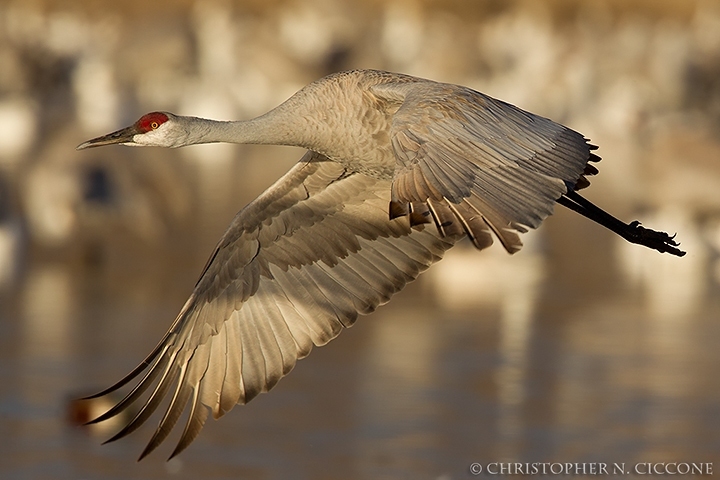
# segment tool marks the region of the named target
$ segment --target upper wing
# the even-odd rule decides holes
[[[406,219],[388,220],[387,207],[390,197],[390,182],[346,172],[341,166],[309,151],[295,167],[237,215],[215,250],[193,292],[166,335],[145,361],[119,383],[95,396],[112,392],[148,370],[126,397],[96,421],[112,417],[139,399],[143,392],[154,384],[154,389],[132,421],[111,440],[117,439],[137,429],[153,412],[172,389],[172,398],[159,426],[142,455],[146,455],[166,438],[189,402],[191,408],[188,422],[173,455],[185,448],[201,430],[210,407],[216,419],[238,403],[243,403],[268,390],[315,346],[327,343],[355,321],[359,313],[370,313],[444,254],[460,236],[442,237],[435,228],[411,227]]]
[[[379,97],[402,103],[392,119],[392,147],[398,162],[392,187],[393,203],[438,202],[449,206],[468,234],[480,249],[492,242],[487,227],[494,231],[509,252],[516,252],[522,246],[517,233],[526,231],[526,227],[536,228],[552,211],[555,201],[574,187],[586,182],[581,175],[598,173],[595,167],[587,165],[588,160],[600,160],[590,152],[593,148],[582,135],[561,125],[465,87],[431,82],[402,82],[377,85],[371,89]]]

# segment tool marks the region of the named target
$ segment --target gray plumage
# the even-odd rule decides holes
[[[331,75],[311,84],[267,114],[249,121],[222,122],[157,112],[144,116],[133,126],[82,144],[78,149],[115,143],[172,147],[217,141],[305,146],[309,150],[297,165],[239,213],[224,234],[191,295],[163,339],[141,365],[115,385],[95,396],[106,395],[143,375],[123,400],[95,421],[109,419],[150,392],[136,416],[111,441],[131,433],[149,417],[168,394],[171,402],[141,458],[162,443],[188,405],[191,413],[173,456],[188,446],[201,429],[210,410],[217,419],[238,403],[244,403],[270,389],[316,346],[324,345],[356,321],[358,315],[372,312],[431,265],[466,234],[480,250],[490,245],[494,234],[510,254],[521,249],[520,233],[539,226],[558,200],[626,237],[653,231],[639,227],[610,225],[605,217],[593,218],[573,195],[588,182],[582,176],[598,172],[588,161],[600,160],[581,133],[464,87],[384,72],[362,70]],[[643,238],[638,242],[674,254],[672,239]]]

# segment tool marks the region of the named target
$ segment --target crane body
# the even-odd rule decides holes
[[[165,439],[185,409],[191,409],[184,431],[172,456],[180,452],[197,436],[210,410],[215,418],[273,387],[314,346],[324,345],[360,315],[372,312],[441,257],[445,251],[467,235],[478,249],[487,248],[496,237],[510,254],[521,249],[520,233],[539,226],[559,202],[633,242],[682,257],[672,236],[642,227],[638,222],[626,224],[584,199],[577,191],[589,185],[586,176],[597,174],[595,148],[582,134],[550,120],[465,87],[381,71],[359,70],[334,74],[312,83],[268,113],[247,121],[219,121],[157,112],[146,114],[129,127],[78,145],[78,149],[114,144],[170,147],[217,142],[292,145],[309,150],[294,168],[238,213],[217,245],[191,295],[164,337],[136,370],[96,396],[104,396],[139,378],[125,398],[94,422],[110,418],[137,401],[143,403],[137,415],[111,441],[137,430],[171,391],[171,401],[141,459]],[[143,402],[141,396],[152,387],[151,392]]]

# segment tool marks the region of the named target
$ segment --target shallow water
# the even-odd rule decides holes
[[[626,463],[628,469],[641,462],[720,462],[720,348],[720,303],[711,284],[691,298],[664,298],[677,309],[663,310],[649,289],[634,285],[613,269],[595,269],[573,277],[571,267],[528,251],[516,256],[460,249],[391,301],[325,347],[313,350],[272,392],[236,408],[218,422],[209,421],[197,441],[175,461],[164,462],[173,445],[165,445],[141,463],[135,462],[159,417],[128,438],[101,447],[100,443],[115,430],[96,431],[71,425],[67,411],[70,399],[106,386],[131,369],[152,348],[174,316],[192,282],[195,270],[171,275],[149,265],[142,275],[132,271],[108,271],[41,262],[31,262],[16,292],[4,294],[0,315],[0,456],[2,478],[23,479],[257,478],[262,479],[471,478],[471,463],[532,462]]]

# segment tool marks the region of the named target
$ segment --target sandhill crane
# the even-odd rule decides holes
[[[189,418],[171,458],[187,447],[198,434],[211,409],[214,418],[272,388],[313,347],[328,343],[360,315],[372,312],[441,257],[443,253],[466,235],[479,250],[490,246],[495,235],[510,254],[522,248],[519,233],[538,226],[558,202],[616,232],[629,241],[680,256],[684,254],[670,235],[619,221],[580,196],[576,191],[590,184],[584,176],[597,174],[595,148],[579,132],[465,87],[380,71],[360,70],[330,75],[306,86],[281,105],[259,117],[246,121],[217,121],[158,112],[146,114],[132,126],[78,145],[78,149],[113,144],[172,147],[214,142],[292,145],[309,149],[299,162],[285,175],[237,214],[210,257],[194,290],[163,338],[139,366],[117,383],[95,396],[105,396],[144,374],[127,395],[95,422],[111,418],[138,400],[149,387],[155,387],[133,419],[109,442],[133,432],[151,415],[172,388],[171,400],[141,459],[165,439],[189,403]]]

